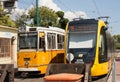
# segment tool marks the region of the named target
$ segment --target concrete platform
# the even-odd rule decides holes
[[[120,52],[119,52],[116,58],[116,82],[120,82]]]

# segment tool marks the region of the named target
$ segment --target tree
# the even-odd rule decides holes
[[[41,6],[43,7],[39,7],[39,20],[40,26],[44,26],[47,27],[51,25],[52,26],[57,26],[57,20],[58,16],[56,15],[55,11],[52,11],[54,10],[47,8],[49,7]],[[36,25],[36,19],[35,15],[36,17],[35,12],[35,8],[31,8],[33,9],[29,10],[30,18],[34,20],[32,26]]]
[[[64,12],[63,11],[60,11],[56,12],[56,13],[60,19],[59,22],[59,27],[63,29],[65,29],[66,25],[67,24],[69,20],[66,18],[64,18]]]
[[[59,11],[55,13],[59,16],[57,17],[63,18],[64,16],[64,12],[63,11]]]
[[[113,36],[116,41],[116,42],[120,43],[120,35],[115,35]]]
[[[26,25],[28,20],[30,20],[29,17],[29,15],[26,15],[24,11],[21,16],[20,14],[19,16],[19,13],[16,17],[16,22],[15,20],[16,23],[17,28],[18,27]]]
[[[2,9],[1,1],[0,4],[0,25],[8,26],[12,27],[16,27],[16,26],[15,22],[11,19],[9,15],[5,13],[3,7]]]
[[[116,44],[115,45],[117,49],[120,49],[120,35],[114,35],[113,37],[115,40]]]
[[[66,24],[67,24],[69,20],[66,18],[62,18],[59,20],[60,28],[65,29],[66,28]]]

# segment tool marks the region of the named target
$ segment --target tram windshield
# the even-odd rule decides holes
[[[67,52],[73,55],[75,59],[78,59],[81,57],[86,56],[90,58],[94,56],[95,47],[96,41],[96,32],[97,28],[96,25],[83,25],[79,26],[81,25],[77,25],[75,26],[71,25],[70,27],[69,25],[68,38],[68,44],[67,49],[68,47]],[[75,60],[77,61],[79,60]]]
[[[34,32],[29,32],[27,33],[19,33],[19,49],[37,49],[37,32],[32,33]]]

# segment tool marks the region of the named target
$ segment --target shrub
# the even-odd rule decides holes
[[[116,45],[116,49],[120,49],[120,43],[116,43],[115,47]]]

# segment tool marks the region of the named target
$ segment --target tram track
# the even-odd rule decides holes
[[[28,79],[16,79],[15,82],[43,82],[43,80],[39,79],[30,79],[26,78]]]
[[[26,78],[19,76],[21,75],[17,76],[14,78],[14,82],[43,82],[43,75],[36,75],[25,77]]]

